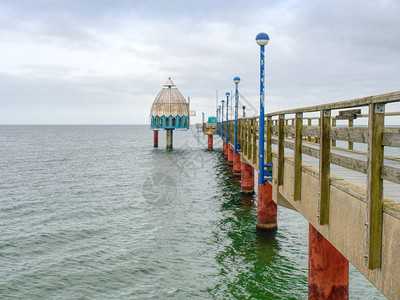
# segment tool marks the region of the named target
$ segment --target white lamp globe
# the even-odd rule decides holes
[[[265,45],[263,46],[267,45],[270,39],[268,35],[268,34],[261,32],[263,33],[259,33],[256,37],[256,41],[259,46]]]

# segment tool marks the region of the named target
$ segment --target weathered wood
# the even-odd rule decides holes
[[[303,136],[307,136],[309,137],[309,141],[311,141],[311,137],[319,137],[320,133],[320,128],[316,126],[303,126],[302,130],[302,134]]]
[[[253,147],[252,152],[252,156],[253,164],[257,164],[257,131],[258,125],[257,127],[257,122],[258,121],[254,120],[253,127],[253,138],[252,145]]]
[[[299,108],[279,111],[267,114],[267,116],[276,116],[282,114],[294,114],[298,112],[304,112],[302,113],[310,112],[314,112],[324,110],[335,110],[339,109],[357,107],[368,106],[369,104],[382,103],[387,103],[396,102],[400,101],[400,91],[384,94],[359,98],[338,102],[331,103],[320,105]]]
[[[356,119],[358,114],[361,114],[361,109],[355,109],[351,110],[339,111],[339,115],[335,117],[339,120],[350,119]]]
[[[308,136],[308,142],[311,142],[311,135],[303,132],[302,133],[303,136]],[[312,119],[310,118],[308,118],[308,121],[307,125],[308,123],[308,128],[311,128],[312,124]]]
[[[329,220],[329,213],[330,191],[330,138],[329,140],[330,132],[330,122],[331,110],[321,110],[321,114],[320,131],[321,132],[320,139],[319,179],[319,207],[318,205],[319,213],[318,215],[319,219],[319,224],[322,225],[328,224]]]
[[[272,118],[268,116],[267,120],[266,135],[267,133],[266,144],[266,153],[267,163],[272,163],[272,133],[271,129],[272,125]]]
[[[284,169],[284,128],[285,116],[286,115],[283,114],[279,115],[279,122],[278,143],[278,172],[277,176],[278,180],[278,186],[282,185],[283,183]]]
[[[354,122],[353,119],[349,119],[348,122],[348,127],[351,128],[352,128],[354,123],[352,122]],[[349,150],[353,150],[353,143],[352,141],[348,141],[348,148]]]
[[[368,141],[368,128],[364,127],[354,127],[350,128],[346,127],[336,127],[331,129],[330,138],[332,139],[345,141],[349,141],[361,143],[367,143]]]
[[[383,200],[383,181],[381,177],[383,162],[383,150],[382,141],[384,126],[384,104],[369,104],[369,116],[368,125],[369,131],[368,154],[367,190],[367,230],[366,247],[367,251],[366,258],[366,266],[370,269],[380,268],[381,264],[382,242],[382,222]]]
[[[332,141],[331,140],[332,147],[336,147],[336,140],[331,137],[331,139]],[[336,128],[336,121],[333,117],[332,120],[332,124],[331,128],[332,126],[331,131],[335,126]]]
[[[393,182],[399,184],[400,184],[400,169],[398,168],[393,167],[389,166],[383,166],[382,172],[381,177],[382,175],[382,179]]]
[[[250,161],[252,157],[251,158],[252,152],[252,124],[254,121],[255,120],[250,120],[250,122],[248,122],[248,148],[247,157],[249,161]]]
[[[303,115],[302,113],[298,113],[296,114],[295,125],[295,139],[294,162],[294,194],[293,192],[294,200],[296,201],[301,199],[301,194],[302,174],[302,150],[301,152],[302,144],[302,135],[301,135],[303,124]]]
[[[349,169],[366,174],[367,172],[367,163],[368,162],[357,159],[337,154],[333,153],[330,153],[330,160],[329,158],[330,163]]]
[[[398,133],[386,132],[387,129],[385,129],[383,136],[382,144],[385,146],[398,147],[400,147],[400,134]]]

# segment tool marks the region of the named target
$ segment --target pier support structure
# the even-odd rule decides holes
[[[154,130],[154,147],[158,147],[158,130]]]
[[[169,129],[167,130],[166,131],[166,148],[173,148],[173,130]]]
[[[208,135],[208,149],[209,151],[213,150],[213,135]]]
[[[265,231],[277,231],[277,205],[272,199],[272,185],[268,182],[264,182],[264,184],[258,186],[258,196],[257,219],[257,224],[256,226],[258,230]]]
[[[230,148],[230,144],[228,142],[227,146],[228,156],[228,163],[229,165],[233,165],[233,149]]]
[[[235,153],[233,153],[233,175],[241,176],[241,156],[239,152]]]
[[[254,193],[254,170],[252,166],[243,162],[241,164],[241,192],[244,193]]]
[[[309,223],[309,260],[308,264],[309,268],[308,275],[308,299],[348,299],[349,266],[348,260],[334,247]]]

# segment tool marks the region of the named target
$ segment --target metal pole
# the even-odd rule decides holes
[[[202,130],[204,133],[204,112],[202,112]]]
[[[221,137],[223,141],[224,138],[224,130],[223,132],[224,124],[224,104],[225,100],[222,100],[221,103],[222,103],[221,108],[222,106],[221,122]]]
[[[226,124],[225,141],[227,145],[229,143],[228,130],[228,125],[229,113],[228,115],[229,111],[229,99],[230,93],[228,92],[225,93],[226,99]]]
[[[235,84],[235,117],[234,136],[234,152],[235,154],[239,152],[240,151],[239,146],[237,140],[237,128],[238,110],[239,96],[238,87],[239,81],[240,83],[240,79],[237,75],[233,80]]]
[[[264,170],[265,166],[264,157],[264,136],[265,128],[264,121],[265,117],[264,106],[264,101],[265,97],[264,93],[265,89],[264,85],[265,77],[265,69],[264,67],[265,63],[265,59],[264,54],[265,46],[269,41],[269,36],[265,33],[259,33],[256,37],[256,41],[260,48],[260,108],[259,131],[259,185],[263,185],[265,181]]]

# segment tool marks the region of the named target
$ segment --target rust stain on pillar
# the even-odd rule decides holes
[[[233,156],[234,154],[232,149],[231,149],[229,144],[227,144],[228,158],[228,163],[229,165],[233,165]]]
[[[309,227],[309,261],[308,284],[308,299],[348,299],[349,266],[348,260],[334,247],[310,224]]]
[[[248,164],[244,163],[241,163],[241,189],[242,193],[254,193],[254,170],[252,166]]]
[[[209,151],[213,150],[213,135],[208,135],[208,149]]]
[[[237,153],[233,153],[233,175],[241,176],[241,156],[239,152]]]
[[[268,182],[266,182],[262,185],[258,185],[258,196],[257,219],[257,226],[256,226],[258,230],[267,231],[277,231],[277,205],[272,199],[272,185]]]
[[[158,130],[154,130],[154,147],[158,147]]]

